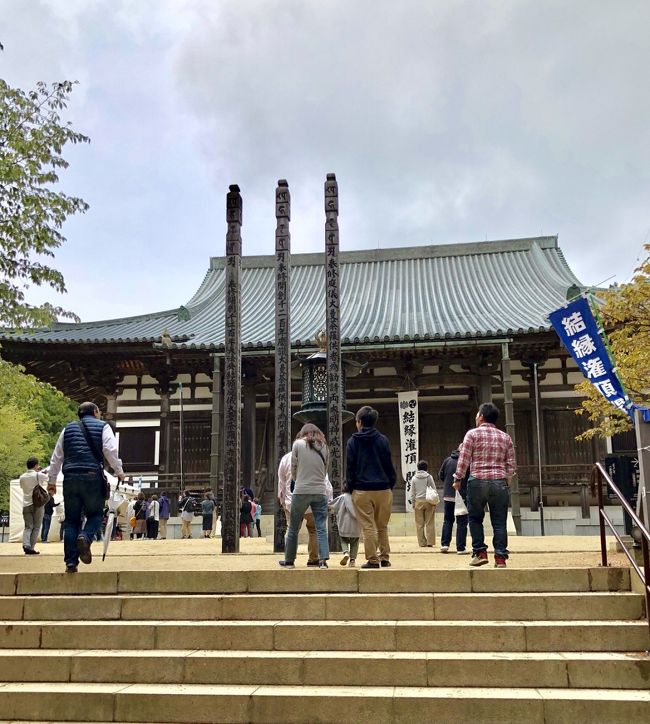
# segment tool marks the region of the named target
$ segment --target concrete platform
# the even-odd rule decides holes
[[[94,561],[90,566],[80,566],[80,571],[177,570],[183,571],[226,570],[234,571],[255,570],[275,570],[282,554],[273,553],[272,542],[264,538],[247,538],[240,540],[240,554],[221,554],[221,539],[192,539],[186,540],[159,540],[111,541],[106,561],[101,561],[102,543],[93,544]],[[568,536],[522,537],[510,536],[509,543],[511,557],[508,563],[510,568],[597,567],[600,563],[600,544],[598,536]],[[447,554],[441,554],[438,548],[419,548],[415,537],[391,538],[391,562],[399,570],[418,569],[467,570],[469,556],[458,556],[453,549]],[[36,545],[41,554],[37,556],[25,556],[19,544],[11,543],[0,544],[0,570],[4,572],[55,572],[63,569],[63,545],[59,542]],[[627,566],[627,560],[623,553],[609,553],[609,564],[614,567]],[[298,547],[297,566],[305,565],[307,557],[306,545]],[[339,554],[332,553],[330,565],[338,569]],[[358,564],[363,562],[362,547]]]

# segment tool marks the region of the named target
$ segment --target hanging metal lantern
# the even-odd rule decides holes
[[[310,422],[318,426],[322,431],[327,431],[327,417],[328,411],[327,394],[326,341],[324,332],[319,332],[316,336],[316,340],[319,345],[319,351],[305,358],[298,360],[293,376],[300,376],[302,380],[302,402],[300,410],[292,416],[301,423],[306,423]],[[342,422],[345,423],[354,417],[354,413],[345,410],[345,393],[347,368],[351,366],[357,368],[357,364],[343,361],[342,366],[341,386],[342,413]]]

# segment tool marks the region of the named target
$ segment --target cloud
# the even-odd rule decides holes
[[[339,182],[342,249],[459,242],[557,233],[573,271],[588,284],[615,273],[621,282],[628,278],[650,229],[647,199],[650,188],[650,102],[645,59],[650,8],[646,2],[498,0],[405,0],[401,4],[380,0],[243,0],[239,2],[140,0],[78,0],[0,1],[0,11],[9,19],[3,31],[3,77],[26,88],[38,79],[80,78],[68,113],[75,126],[92,137],[92,146],[72,149],[62,183],[66,191],[84,196],[91,204],[90,213],[65,224],[68,242],[55,259],[70,288],[69,305],[89,318],[122,315],[178,306],[191,296],[212,255],[224,254],[226,193],[229,183],[239,183],[244,197],[244,252],[250,254],[271,253],[274,241],[274,192],[278,178],[288,178],[292,195],[292,250],[321,250],[324,238],[323,183],[327,172],[336,172]],[[87,305],[98,252],[112,260],[103,276],[111,295],[111,305]]]

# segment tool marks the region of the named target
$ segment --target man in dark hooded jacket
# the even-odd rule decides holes
[[[387,529],[391,514],[393,495],[392,490],[396,482],[396,475],[391,456],[388,438],[377,431],[375,427],[378,417],[378,412],[370,406],[363,406],[356,414],[357,433],[353,434],[348,441],[346,453],[346,482],[354,504],[358,520],[363,530],[366,561],[362,568],[371,568],[390,567],[390,548]]]

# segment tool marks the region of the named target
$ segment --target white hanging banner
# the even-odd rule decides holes
[[[407,512],[412,512],[413,508],[411,504],[411,481],[417,471],[418,453],[418,391],[413,391],[398,393],[398,402],[401,450],[401,471],[405,484],[405,504]]]

